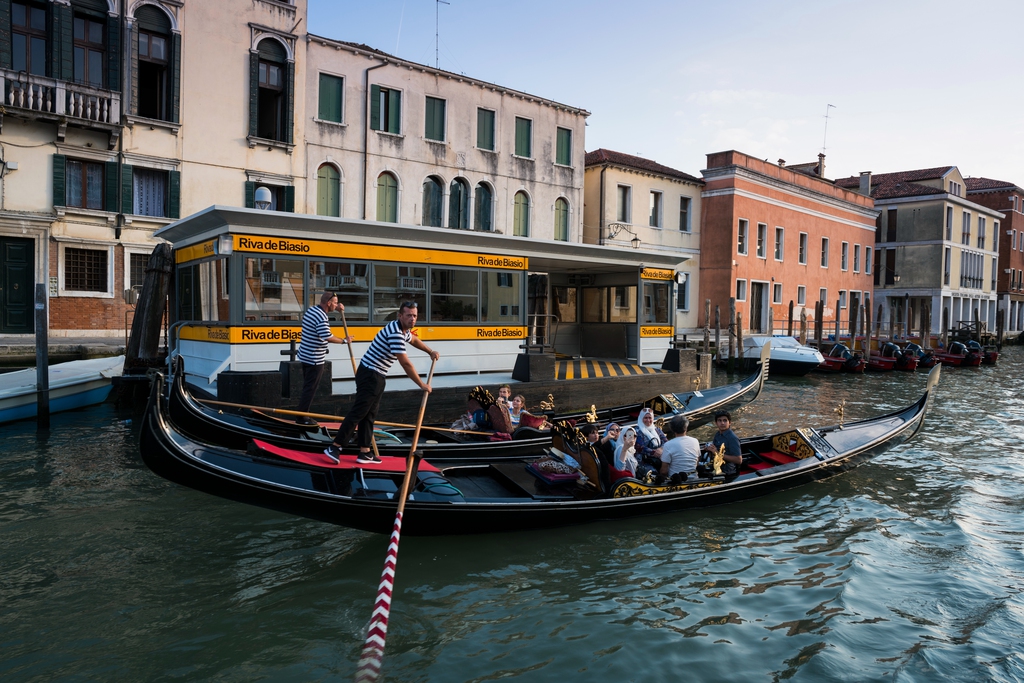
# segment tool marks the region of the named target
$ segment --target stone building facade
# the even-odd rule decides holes
[[[1012,183],[994,179],[969,177],[964,179],[967,198],[976,203],[1002,213],[1004,217],[993,237],[998,240],[999,264],[996,280],[998,307],[1004,318],[1004,330],[1009,336],[1018,337],[1024,328],[1024,189]]]

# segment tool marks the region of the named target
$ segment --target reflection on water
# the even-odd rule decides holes
[[[1024,668],[1018,645],[1023,626],[1021,435],[1024,431],[1024,353],[1012,348],[994,369],[947,370],[926,427],[913,442],[837,478],[739,505],[569,529],[465,538],[403,539],[388,637],[385,676],[397,681],[579,680],[843,680],[1022,680]],[[7,680],[321,680],[352,677],[383,562],[386,539],[221,500],[165,482],[140,465],[130,418],[105,406],[55,417],[52,433],[39,439],[31,422],[4,426],[0,443],[0,676]],[[845,398],[847,421],[868,417],[912,402],[924,386],[924,373],[772,379],[760,400],[734,417],[740,435],[836,421],[835,406]]]

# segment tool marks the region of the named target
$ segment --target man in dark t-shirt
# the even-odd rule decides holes
[[[715,435],[710,447],[705,446],[705,450],[713,454],[717,452],[724,443],[725,447],[723,458],[725,462],[722,468],[723,474],[730,475],[737,474],[742,463],[742,453],[740,443],[738,438],[731,428],[731,415],[726,411],[722,410],[715,413],[715,424],[718,430]]]

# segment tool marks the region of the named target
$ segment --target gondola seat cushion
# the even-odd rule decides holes
[[[541,429],[545,426],[546,418],[543,416],[535,416],[524,411],[521,415],[519,426],[535,429]]]

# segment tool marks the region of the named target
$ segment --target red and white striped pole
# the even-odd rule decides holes
[[[398,506],[379,587],[367,634],[356,671],[355,683],[372,683],[378,680],[382,664],[395,576],[403,513],[409,488],[417,459],[415,455],[429,393],[424,391],[418,418],[408,457],[404,481],[400,491]],[[436,360],[433,360],[428,375],[427,381],[428,387],[431,381]]]

